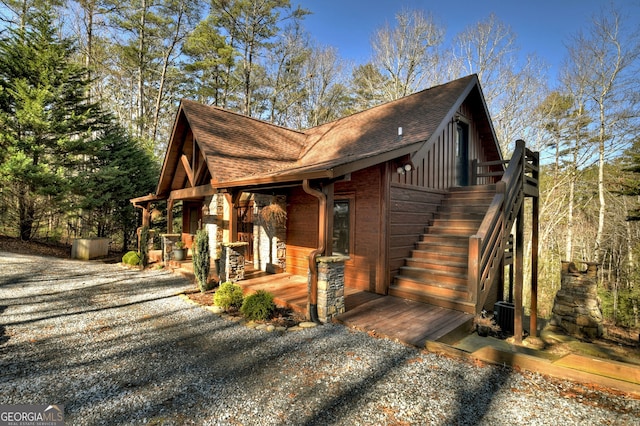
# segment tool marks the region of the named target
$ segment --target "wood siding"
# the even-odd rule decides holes
[[[435,214],[449,188],[456,185],[456,122],[451,120],[428,151],[409,172],[398,173],[397,168],[404,165],[398,160],[374,166],[352,173],[348,180],[334,182],[334,199],[347,195],[352,201],[355,214],[353,251],[345,265],[345,284],[349,287],[385,295],[395,276],[403,265]],[[287,193],[287,272],[297,275],[306,275],[308,271],[308,254],[317,247],[318,213],[318,200],[296,187]],[[457,112],[469,126],[469,163],[474,159],[481,161],[487,160],[478,129],[474,121],[473,104],[466,101]]]
[[[388,285],[385,274],[380,274],[377,269],[384,245],[380,245],[380,236],[386,227],[383,223],[381,212],[381,199],[380,195],[382,166],[375,166],[352,174],[349,181],[337,182],[334,187],[334,197],[349,196],[352,201],[351,208],[355,209],[352,237],[354,237],[353,251],[350,255],[350,260],[345,263],[345,286],[375,292],[385,292]],[[287,198],[287,246],[286,262],[287,272],[296,275],[308,275],[308,254],[318,246],[318,200],[307,194],[299,187],[289,191]]]
[[[422,188],[401,184],[393,183],[391,187],[389,216],[390,214],[389,237],[389,267],[390,273],[386,281],[390,283],[400,267],[405,264],[405,258],[411,257],[411,253],[420,237],[425,231],[426,227],[433,218],[445,194],[445,191]]]
[[[305,193],[301,187],[296,187],[289,192],[287,199],[286,271],[294,275],[308,276],[308,257],[312,250],[316,249],[318,244],[318,200],[314,197]]]
[[[447,125],[424,156],[413,164],[412,170],[403,174],[397,173],[392,174],[392,183],[435,189],[444,190],[456,185],[456,123],[452,120]],[[469,149],[468,154],[469,162],[474,159],[482,162],[487,160],[480,136],[480,132],[474,120],[474,115],[469,103],[465,101],[458,111],[463,120],[469,124]],[[395,167],[403,165],[398,163]]]
[[[352,194],[354,202],[355,213],[354,236],[354,252],[350,255],[351,259],[345,265],[345,285],[357,289],[381,293],[386,292],[386,281],[384,276],[378,276],[377,267],[383,249],[379,240],[380,234],[386,228],[384,220],[381,216],[381,176],[382,166],[374,166],[352,174],[350,181],[336,182],[334,192],[336,199],[342,194],[348,195]]]

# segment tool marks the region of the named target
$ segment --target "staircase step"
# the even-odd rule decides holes
[[[478,193],[495,193],[496,189],[496,184],[488,184],[484,185],[459,186],[449,188],[448,196],[453,196],[461,194]]]
[[[412,251],[412,255],[414,259],[422,259],[427,261],[436,262],[450,262],[454,263],[467,264],[467,256],[468,252],[466,249],[464,252],[458,253],[443,252],[443,251],[432,248],[429,249],[421,250],[416,249]]]
[[[479,227],[479,225],[474,227],[445,227],[441,226],[429,227],[425,230],[426,234],[423,235],[447,235],[464,236],[468,237],[475,234]]]
[[[417,242],[415,245],[416,250],[425,251],[435,251],[440,253],[466,255],[468,254],[468,237],[452,236],[446,236],[435,234],[425,234],[422,241]]]
[[[434,219],[457,220],[473,220],[481,222],[483,220],[487,210],[478,211],[474,212],[464,211],[458,209],[458,211],[449,211],[447,212],[443,211],[439,211],[434,215]]]
[[[445,227],[464,228],[473,229],[478,227],[483,219],[453,218],[434,218],[431,222],[430,227]]]
[[[452,234],[436,234],[426,233],[421,235],[420,243],[422,242],[439,245],[459,247],[468,247],[469,236]]]
[[[389,295],[431,304],[434,305],[467,313],[474,314],[475,312],[475,306],[473,302],[469,302],[466,298],[454,299],[446,297],[440,297],[435,295],[431,295],[419,290],[415,290],[407,288],[401,288],[394,285],[389,288]]]
[[[467,286],[467,274],[458,272],[450,272],[440,269],[430,269],[408,266],[402,266],[399,270],[399,275],[424,281],[429,282],[433,281],[436,282],[449,285],[456,285]]]
[[[415,257],[405,259],[406,265],[404,266],[415,268],[426,269],[432,271],[438,271],[466,275],[468,271],[468,263],[466,258],[459,258],[457,262],[455,261],[432,260]]]
[[[454,188],[445,196],[436,213],[412,251],[412,257],[405,259],[405,265],[399,268],[398,274],[389,289],[389,294],[400,297],[473,314],[475,313],[475,305],[469,301],[468,282],[468,263],[469,237],[475,234],[480,226],[495,194],[496,185],[480,185],[470,187]]]
[[[485,214],[490,204],[483,205],[479,205],[474,203],[464,202],[459,203],[453,203],[443,204],[438,208],[437,213],[443,212],[446,213],[464,213]]]

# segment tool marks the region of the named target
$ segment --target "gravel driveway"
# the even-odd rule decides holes
[[[114,265],[0,252],[0,404],[64,404],[67,424],[139,424],[303,425],[512,424],[545,425],[570,424],[639,424],[640,401],[627,396],[601,393],[567,382],[551,381],[535,374],[521,374],[505,368],[460,362],[333,324],[291,332],[270,332],[252,329],[220,317],[175,295],[191,285],[179,276],[160,270],[139,272]]]

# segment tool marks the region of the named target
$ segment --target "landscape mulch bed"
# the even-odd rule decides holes
[[[296,313],[289,309],[277,306],[271,319],[264,321],[257,321],[260,323],[271,324],[275,326],[292,327],[306,320],[301,315]],[[216,288],[205,292],[195,289],[189,290],[184,293],[190,300],[202,306],[214,306],[213,299]],[[234,317],[238,317],[242,316],[240,312],[233,309],[227,312],[227,315]]]

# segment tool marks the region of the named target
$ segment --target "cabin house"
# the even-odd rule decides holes
[[[472,75],[303,131],[291,130],[225,110],[185,100],[180,103],[155,194],[133,199],[134,205],[143,209],[143,222],[148,225],[150,205],[166,200],[169,214],[177,201],[182,203],[182,232],[173,233],[171,216],[165,236],[165,261],[172,243],[180,239],[190,248],[196,230],[205,227],[209,232],[212,259],[218,260],[220,279],[242,279],[243,264],[264,271],[302,277],[307,284],[309,318],[318,319],[318,293],[327,292],[327,280],[336,281],[332,296],[340,300],[346,288],[399,297],[473,315],[503,299],[502,279],[505,265],[515,264],[515,277],[516,333],[522,316],[522,249],[523,209],[525,196],[534,198],[534,222],[537,218],[537,156],[518,143],[510,162],[503,159],[477,76]],[[319,317],[323,322],[345,310],[339,303],[323,307]],[[515,228],[515,255],[511,236]]]

